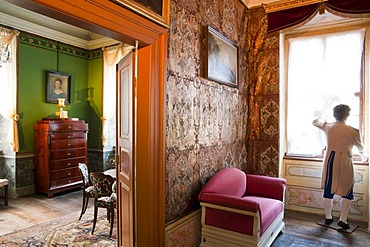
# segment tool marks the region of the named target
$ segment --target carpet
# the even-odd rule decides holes
[[[79,214],[71,214],[55,220],[43,223],[1,236],[0,239],[0,246],[3,247],[24,246],[28,246],[32,247],[35,246],[72,247],[83,247],[91,246],[102,247],[117,246],[116,224],[115,223],[111,239],[109,236],[110,224],[106,218],[105,211],[103,211],[99,214],[94,233],[92,236],[91,232],[93,223],[93,213],[85,213],[80,221],[78,220]]]

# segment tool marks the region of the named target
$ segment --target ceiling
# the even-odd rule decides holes
[[[120,43],[120,42],[86,30],[45,16],[14,5],[4,0],[0,0],[0,24],[8,26],[24,31],[55,40],[82,48],[91,50]],[[249,8],[260,6],[262,4],[291,2],[293,0],[242,0],[243,3]]]
[[[77,27],[28,10],[17,6],[3,0],[0,0],[0,24],[38,35],[72,45],[82,48],[90,50],[116,44],[120,42]]]
[[[65,43],[86,49],[94,49],[119,43],[119,42],[75,26],[47,17],[12,4],[4,0],[0,0],[0,24],[13,27],[19,30],[29,32],[48,38],[61,41]],[[283,2],[287,0],[241,0],[248,8],[258,6],[264,3],[279,2]]]

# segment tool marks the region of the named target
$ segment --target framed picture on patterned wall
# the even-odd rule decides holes
[[[109,0],[121,6],[139,14],[140,15],[166,27],[169,27],[170,17],[170,0]]]
[[[216,81],[229,86],[236,87],[238,86],[238,69],[239,63],[238,46],[230,40],[218,32],[212,27],[208,26],[207,35],[207,52],[206,58],[207,58],[205,75],[207,79]]]
[[[50,71],[46,71],[45,97],[45,102],[48,103],[58,103],[58,98],[64,98],[66,103],[70,103],[71,102],[70,98],[71,80],[71,75],[64,73]]]

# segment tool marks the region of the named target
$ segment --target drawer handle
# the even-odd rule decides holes
[[[71,143],[68,143],[68,146],[71,146]]]
[[[69,180],[69,183],[73,182],[71,181],[73,180]]]
[[[69,156],[72,154],[70,153],[66,154]]]
[[[72,173],[68,173],[68,176],[72,175],[70,174]]]
[[[68,163],[68,166],[71,166],[71,163]]]
[[[67,138],[71,138],[70,134],[69,136],[68,134]]]
[[[69,129],[73,128],[71,127],[73,126],[68,126]]]

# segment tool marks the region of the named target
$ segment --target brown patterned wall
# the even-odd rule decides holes
[[[213,1],[187,0],[179,1],[172,0],[171,9],[171,25],[169,39],[167,91],[166,150],[166,223],[179,218],[199,207],[197,196],[205,183],[218,171],[226,167],[237,167],[249,173],[278,176],[279,165],[279,36],[266,37],[267,17],[263,8],[247,9],[237,0]],[[208,24],[238,45],[240,53],[240,81],[237,89],[222,85],[204,78],[204,57],[205,33]]]
[[[237,167],[247,171],[246,126],[247,122],[246,76],[247,59],[246,55],[247,8],[238,0],[179,0],[171,2],[171,25],[169,37],[166,120],[166,222],[179,218],[200,207],[197,197],[202,187],[214,173],[226,167]],[[238,45],[240,50],[240,79],[238,88],[232,88],[204,78],[204,55],[205,36],[207,25],[211,26]]]
[[[266,37],[267,23],[267,16],[263,8],[255,8],[248,11],[248,58],[248,72],[247,76],[249,97],[248,105],[249,111],[247,131],[248,172],[254,174],[259,174],[273,176],[277,177],[279,169],[279,77],[279,36]]]

